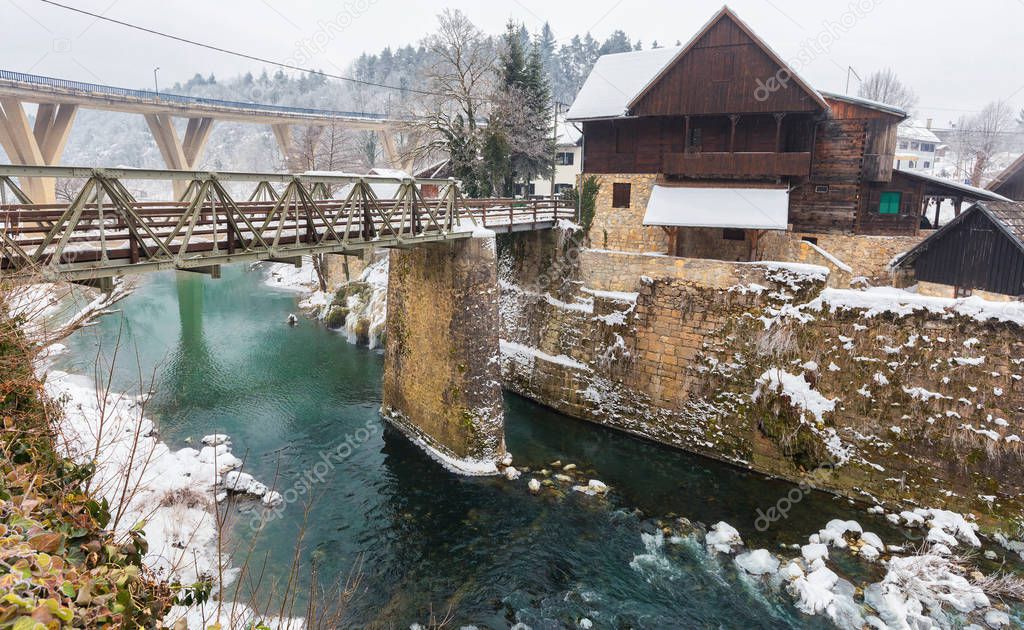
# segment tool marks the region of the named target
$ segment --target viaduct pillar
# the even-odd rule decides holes
[[[503,406],[500,379],[498,324],[499,312],[495,240],[493,235],[419,246],[406,250],[391,250],[390,259],[382,414],[449,468],[465,474],[494,474],[505,453]]]

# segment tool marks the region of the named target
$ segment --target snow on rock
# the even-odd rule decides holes
[[[515,480],[520,478],[522,473],[519,470],[512,466],[507,466],[504,470],[504,476],[509,480]]]
[[[823,562],[829,558],[828,545],[821,543],[812,543],[801,547],[802,556],[807,566],[812,567],[823,566]]]
[[[709,550],[721,553],[731,553],[735,547],[740,547],[743,543],[738,531],[730,525],[723,521],[715,524],[705,537],[705,544]]]
[[[822,566],[804,577],[798,578],[792,583],[791,588],[797,598],[797,608],[803,612],[814,615],[823,614],[836,597],[832,590],[839,578],[835,573],[826,567]]]
[[[534,478],[531,478],[528,483],[528,487],[531,493],[537,494],[541,489],[541,485],[540,481]]]
[[[251,484],[255,482],[254,477],[248,473],[236,471],[230,471],[224,475],[223,485],[227,489],[236,492],[242,493],[247,492]]]
[[[780,561],[776,558],[766,549],[759,549],[738,555],[734,561],[739,567],[749,574],[757,576],[776,573],[779,569]]]
[[[876,610],[882,621],[892,628],[916,628],[933,626],[948,627],[952,625],[945,610],[951,608],[961,613],[967,613],[990,607],[989,600],[980,587],[974,585],[956,571],[953,564],[946,558],[931,553],[906,557],[894,557],[886,563],[887,573],[881,582],[870,585],[865,590],[865,601]]]
[[[859,539],[866,545],[883,552],[886,550],[886,546],[878,535],[872,532],[862,532]]]
[[[221,446],[230,442],[229,436],[222,434],[214,434],[205,436],[201,440],[201,444],[208,446]]]
[[[841,549],[844,549],[849,545],[845,539],[845,534],[850,533],[859,535],[863,530],[860,524],[856,521],[850,520],[833,519],[826,524],[826,527],[818,532],[818,537],[821,543],[828,544]]]
[[[778,368],[772,368],[763,373],[756,381],[757,386],[751,398],[756,402],[767,390],[787,397],[795,407],[801,411],[801,420],[806,422],[806,415],[810,414],[817,424],[822,424],[824,420],[824,414],[833,411],[836,403],[836,399],[827,399],[818,392],[814,390],[803,375],[795,375]]]
[[[226,472],[237,468],[242,465],[242,461],[231,453],[227,444],[222,444],[218,446],[204,446],[198,455],[199,462],[205,464],[216,465],[218,472],[222,474]]]
[[[984,618],[985,622],[989,627],[997,630],[1005,627],[1009,627],[1010,623],[1010,618],[1007,613],[994,609],[987,612]]]

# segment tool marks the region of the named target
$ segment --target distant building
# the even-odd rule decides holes
[[[977,203],[917,246],[897,261],[894,267],[907,271],[912,270],[921,294],[943,297],[962,297],[977,295],[986,299],[1020,299],[1024,294],[1024,203],[1005,201],[983,201]]]
[[[556,145],[554,179],[554,194],[560,194],[575,187],[577,179],[582,170],[582,133],[571,123],[561,120],[558,126],[558,139]],[[550,196],[552,192],[552,178],[540,178],[531,181],[526,196]],[[518,186],[518,193],[523,194],[522,187]]]
[[[897,127],[897,145],[894,160],[894,167],[900,170],[933,174],[935,170],[938,149],[942,143],[940,138],[931,131],[931,119],[927,121],[908,120]]]

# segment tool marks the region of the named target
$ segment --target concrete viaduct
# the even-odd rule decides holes
[[[374,131],[380,135],[387,159],[394,168],[411,169],[411,164],[403,164],[395,139],[395,130],[399,123],[383,115],[268,105],[184,96],[106,86],[0,70],[0,144],[13,164],[31,166],[54,166],[59,164],[79,107],[143,115],[168,169],[191,171],[198,165],[215,121],[231,121],[270,125],[290,172],[302,170],[292,142],[292,131],[295,126],[322,128],[335,124],[346,129]],[[52,178],[32,177],[22,183],[23,190],[32,201],[43,204],[55,203],[55,182]],[[184,136],[180,136],[174,124],[175,117],[187,119]],[[175,195],[180,198],[188,184],[175,181]],[[37,105],[34,122],[30,122],[26,103]]]

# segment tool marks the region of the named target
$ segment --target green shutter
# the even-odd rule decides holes
[[[889,192],[882,192],[880,197],[879,212],[881,214],[900,214],[901,196],[901,192],[887,191]]]

